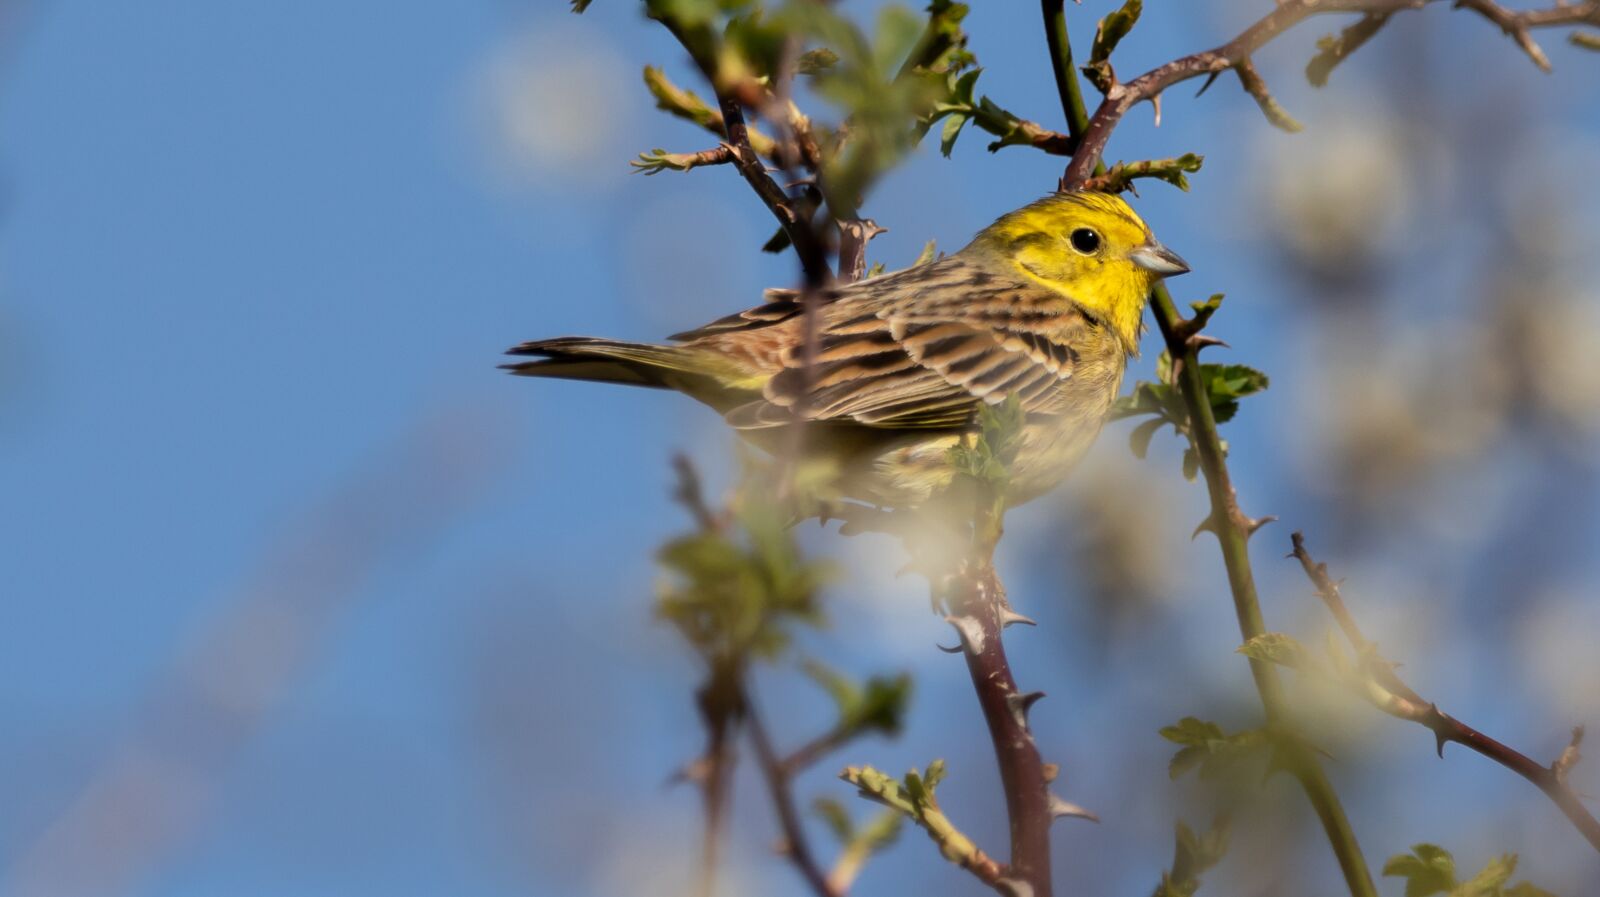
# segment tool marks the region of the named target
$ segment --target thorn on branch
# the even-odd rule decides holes
[[[963,648],[974,655],[983,653],[985,645],[985,633],[981,622],[975,617],[969,615],[963,616],[950,615],[944,619],[957,630]]]
[[[1003,628],[1018,624],[1032,626],[1038,626],[1035,620],[1017,612],[1011,608],[1003,606],[999,610],[999,618]]]
[[[1053,818],[1060,818],[1064,817],[1085,819],[1099,824],[1100,820],[1097,814],[1076,804],[1067,801],[1052,793],[1049,798],[1049,809]]]
[[[1016,718],[1018,728],[1025,730],[1028,728],[1028,714],[1035,703],[1046,696],[1043,690],[1025,693],[1012,693],[1006,697],[1007,704]]]
[[[1222,339],[1205,334],[1193,334],[1184,340],[1185,347],[1191,349],[1198,355],[1199,351],[1205,348],[1213,346],[1224,347],[1230,347],[1228,343]]]
[[[1255,99],[1269,123],[1289,133],[1297,133],[1303,130],[1303,125],[1292,117],[1287,112],[1270,93],[1265,82],[1249,58],[1245,57],[1235,64],[1234,68],[1240,80],[1243,89]]]
[[[1247,537],[1252,536],[1260,529],[1265,526],[1278,520],[1277,515],[1266,515],[1259,518],[1244,517],[1244,526]]]

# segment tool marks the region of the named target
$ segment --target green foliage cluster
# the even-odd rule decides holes
[[[1382,871],[1384,876],[1404,878],[1406,882],[1404,897],[1429,897],[1434,894],[1449,897],[1556,897],[1551,893],[1524,881],[1514,885],[1507,884],[1515,872],[1518,860],[1517,854],[1507,854],[1494,858],[1467,881],[1458,881],[1454,857],[1450,852],[1433,844],[1423,843],[1413,846],[1411,853],[1393,856],[1385,864]]]
[[[1150,416],[1131,431],[1129,441],[1132,452],[1141,459],[1145,458],[1154,435],[1166,426],[1171,426],[1176,434],[1188,438],[1193,434],[1192,425],[1170,352],[1163,352],[1157,362],[1157,382],[1140,381],[1130,394],[1120,398],[1113,407],[1109,419]],[[1201,363],[1199,367],[1202,385],[1209,402],[1215,423],[1221,424],[1233,419],[1239,410],[1241,398],[1267,390],[1270,381],[1266,374],[1247,365]],[[1187,480],[1194,481],[1199,473],[1199,456],[1191,441],[1183,456],[1183,473]],[[1202,320],[1217,308],[1222,298],[1219,294],[1204,303],[1196,303],[1197,320]],[[1222,447],[1226,454],[1227,443],[1223,440]]]
[[[1103,91],[1110,85],[1110,56],[1122,39],[1130,33],[1143,11],[1142,0],[1127,0],[1122,7],[1102,18],[1097,25],[1090,55],[1083,69],[1090,81]]]
[[[836,738],[840,740],[871,732],[892,736],[899,735],[912,691],[912,678],[904,672],[891,676],[870,676],[864,684],[858,684],[850,678],[815,660],[807,660],[802,663],[803,670],[828,693],[835,703],[838,716],[833,728]]]
[[[987,485],[1002,493],[1009,481],[1010,467],[1020,447],[1026,415],[1018,396],[1012,395],[1000,404],[986,404],[980,407],[978,414],[979,431],[970,439],[951,448],[948,460],[957,473]]]
[[[872,185],[938,127],[940,152],[949,156],[968,124],[992,136],[988,151],[1019,145],[1070,156],[1075,140],[1013,113],[978,89],[982,70],[963,27],[969,7],[949,0],[932,0],[921,15],[895,3],[880,8],[870,28],[854,22],[835,5],[804,0],[645,0],[645,10],[677,36],[723,101],[755,111],[768,131],[749,125],[750,151],[794,177],[782,200],[808,225],[831,218],[839,226],[853,220]],[[819,593],[832,571],[800,554],[790,529],[796,510],[771,500],[774,483],[748,478],[724,520],[703,515],[700,528],[665,545],[659,559],[667,574],[656,608],[710,664],[714,674],[738,680],[748,660],[782,658],[797,627],[823,623]],[[1156,433],[1168,426],[1186,441],[1182,472],[1191,482],[1199,476],[1201,439],[1226,454],[1227,446],[1204,422],[1206,408],[1216,425],[1234,419],[1244,398],[1267,389],[1268,375],[1247,365],[1199,363],[1197,351],[1211,341],[1199,334],[1222,301],[1220,294],[1193,305],[1194,317],[1182,320],[1163,291],[1156,293],[1157,314],[1186,370],[1166,351],[1158,359],[1155,382],[1142,382],[1115,405],[1112,418],[1142,418],[1129,434],[1131,450],[1143,459]],[[906,820],[924,829],[946,859],[975,871],[991,885],[1000,868],[950,822],[935,797],[945,766],[938,760],[897,779],[868,766],[847,768],[842,777],[886,810],[859,825],[839,801],[818,800],[813,809],[843,847],[834,873],[848,880],[870,854],[892,842]],[[1172,780],[1191,772],[1207,782],[1262,764],[1266,775],[1288,767],[1290,753],[1310,755],[1289,729],[1266,726],[1232,732],[1198,717],[1186,717],[1159,734],[1179,747],[1167,766]],[[1025,418],[1016,397],[980,410],[978,432],[949,451],[959,482],[979,487],[979,509],[972,536],[992,548]],[[912,692],[909,675],[873,676],[860,683],[812,660],[798,664],[835,702],[832,726],[790,758],[813,757],[863,734],[898,734]],[[1510,886],[1516,855],[1498,857],[1465,882],[1457,879],[1453,857],[1439,847],[1422,844],[1386,863],[1383,873],[1405,879],[1405,897],[1550,897],[1526,882]],[[1153,897],[1191,897],[1228,848],[1228,825],[1220,821],[1202,835],[1178,822],[1173,861]],[[711,104],[646,66],[644,80],[659,107],[725,140],[733,105]],[[1139,178],[1156,178],[1184,190],[1204,159],[1189,152],[1173,158],[1123,162],[1098,171],[1086,187],[1122,191]],[[1114,84],[1110,56],[1141,19],[1143,0],[1127,0],[1099,21],[1083,74],[1104,92]],[[1238,649],[1253,660],[1303,668],[1316,661],[1290,636],[1266,632]],[[1211,70],[1212,80],[1231,69],[1275,125],[1298,128],[1271,96],[1246,57]],[[716,153],[643,152],[634,165],[649,174],[729,161],[728,146]],[[1379,25],[1321,44],[1320,76]],[[831,109],[832,121],[814,121],[799,111],[790,77]],[[1074,136],[1086,127],[1068,54],[1056,60],[1071,77],[1071,103],[1062,89]],[[780,229],[764,248],[781,252],[805,232]],[[1367,886],[1352,893],[1371,893],[1370,877],[1351,836],[1347,839]],[[1334,669],[1349,672],[1342,655],[1333,651]],[[916,265],[934,258],[930,241]],[[736,700],[726,708],[729,720],[741,712]],[[580,13],[590,0],[572,0]]]
[[[743,503],[732,527],[700,530],[671,540],[659,551],[658,560],[671,575],[658,594],[657,613],[675,626],[687,641],[708,659],[729,661],[750,656],[773,658],[789,643],[788,623],[797,622],[815,625],[822,620],[816,592],[833,576],[830,566],[803,558],[785,518],[775,505],[754,501]]]
[[[1192,717],[1185,717],[1176,724],[1162,728],[1159,733],[1163,738],[1182,746],[1170,760],[1168,770],[1170,779],[1175,780],[1195,768],[1201,781],[1210,780],[1238,769],[1242,763],[1263,757],[1273,745],[1274,736],[1265,728],[1254,728],[1228,734],[1218,724]]]
[[[965,868],[976,868],[991,862],[967,836],[961,833],[941,810],[936,797],[936,788],[946,775],[943,760],[934,760],[924,771],[910,770],[899,780],[871,767],[848,767],[840,777],[856,787],[862,796],[884,805],[919,826],[934,842],[945,859]]]
[[[1176,825],[1174,860],[1164,875],[1151,897],[1193,897],[1201,884],[1200,875],[1217,865],[1224,857],[1228,848],[1229,830],[1226,821],[1220,819],[1203,835],[1198,834],[1180,820]]]

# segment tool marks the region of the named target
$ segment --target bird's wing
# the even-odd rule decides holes
[[[804,309],[800,291],[789,289],[767,289],[764,295],[765,301],[762,305],[720,318],[700,327],[668,336],[671,340],[689,342],[706,338],[756,330],[784,322],[801,314]],[[831,304],[839,299],[841,294],[837,289],[829,288],[821,291],[819,295],[819,305]]]
[[[851,289],[821,311],[814,362],[808,372],[805,349],[798,339],[781,354],[782,366],[764,385],[762,398],[733,409],[726,417],[735,427],[756,428],[786,424],[800,416],[808,420],[851,423],[880,428],[950,428],[968,425],[980,403],[996,404],[1016,393],[1026,411],[1046,413],[1060,410],[1060,384],[1071,377],[1077,358],[1071,342],[1093,325],[1074,304],[1032,286],[988,275],[955,258],[909,270],[868,292]]]

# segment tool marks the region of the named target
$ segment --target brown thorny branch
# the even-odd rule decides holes
[[[751,697],[744,669],[712,672],[701,692],[700,704],[708,732],[706,753],[691,765],[684,776],[702,786],[706,813],[698,894],[713,894],[722,822],[728,800],[728,790],[733,764],[732,743],[737,725],[742,725],[749,737],[783,833],[784,852],[818,897],[842,897],[843,890],[836,887],[818,864],[796,807],[791,781],[806,765],[795,759],[787,762],[778,756]],[[729,508],[713,508],[704,495],[701,478],[690,460],[681,453],[672,459],[678,482],[673,497],[689,512],[704,533],[722,533],[733,518]],[[710,695],[719,695],[720,701],[707,700]],[[819,750],[810,759],[821,757]]]
[[[1131,108],[1143,101],[1157,102],[1166,88],[1203,75],[1213,78],[1233,68],[1259,102],[1268,94],[1251,66],[1251,54],[1292,26],[1312,16],[1337,13],[1363,13],[1365,17],[1336,39],[1337,50],[1325,52],[1313,63],[1325,81],[1327,71],[1371,37],[1394,13],[1421,8],[1442,0],[1280,0],[1275,8],[1231,41],[1219,47],[1173,60],[1125,83],[1117,80],[1108,65],[1104,98],[1087,127],[1063,179],[1068,187],[1081,184],[1092,174],[1116,125]],[[1548,8],[1515,12],[1492,0],[1454,0],[1453,5],[1477,13],[1511,36],[1540,68],[1549,71],[1549,61],[1530,34],[1534,28],[1600,24],[1600,0],[1560,4]]]
[[[1087,119],[1077,91],[1060,91],[1073,134],[1081,139],[1061,182],[1061,189],[1080,189],[1104,168],[1099,162],[1112,132],[1129,109],[1145,100],[1157,105],[1165,88],[1207,74],[1211,80],[1231,68],[1274,125],[1296,131],[1299,127],[1273,100],[1249,55],[1293,25],[1313,15],[1339,12],[1364,14],[1363,18],[1320,46],[1322,51],[1308,66],[1307,75],[1316,85],[1325,82],[1331,69],[1368,40],[1397,12],[1423,7],[1433,0],[1279,0],[1277,7],[1226,45],[1169,62],[1125,83],[1118,81],[1109,62],[1094,73],[1105,96],[1092,119]],[[1152,310],[1173,360],[1173,374],[1192,419],[1189,436],[1200,460],[1211,502],[1211,514],[1202,526],[1218,536],[1242,634],[1247,640],[1265,632],[1248,554],[1249,536],[1272,518],[1250,519],[1239,506],[1199,366],[1199,351],[1216,340],[1201,334],[1209,314],[1182,317],[1164,286],[1158,286],[1152,296]],[[1352,895],[1363,897],[1376,894],[1365,860],[1337,797],[1315,757],[1297,748],[1290,764],[1324,826]],[[1488,0],[1459,0],[1454,4],[1480,14],[1512,36],[1537,65],[1548,71],[1548,60],[1532,40],[1530,28],[1600,23],[1600,0],[1516,13]],[[1251,659],[1251,669],[1270,724],[1284,717],[1287,706],[1277,674],[1266,661]],[[1059,56],[1066,41],[1061,0],[1042,0],[1047,29],[1061,31],[1050,35],[1052,53]],[[1570,750],[1541,780],[1558,780],[1576,756],[1576,743]]]
[[[1012,677],[1000,635],[1010,613],[992,565],[993,540],[980,538],[963,573],[945,593],[995,747],[1006,794],[1012,845],[1011,863],[999,875],[979,877],[1003,892],[1050,897],[1048,829],[1052,815],[1086,815],[1047,792],[1055,770],[1042,762],[1027,725],[1026,711],[1040,693],[1021,693]],[[1062,102],[1069,119],[1069,135],[1050,134],[1047,151],[1076,148],[1060,186],[1076,189],[1100,170],[1099,161],[1112,132],[1129,109],[1143,101],[1157,103],[1166,87],[1203,75],[1215,76],[1232,68],[1274,124],[1293,130],[1298,127],[1275,103],[1249,55],[1305,17],[1329,13],[1364,13],[1363,18],[1327,43],[1307,71],[1314,82],[1324,81],[1333,67],[1373,36],[1395,12],[1422,7],[1438,0],[1279,0],[1278,6],[1227,45],[1172,61],[1124,84],[1107,64],[1103,71],[1105,97],[1091,120],[1084,113],[1073,72],[1061,0],[1043,0],[1045,22]],[[779,222],[800,258],[805,276],[805,350],[808,370],[816,349],[814,309],[819,291],[830,279],[826,233],[815,228],[807,195],[791,196],[772,178],[752,144],[743,109],[763,110],[787,138],[775,154],[789,168],[797,159],[816,179],[820,174],[816,149],[780,83],[777,93],[754,83],[722,84],[713,54],[699,53],[672,20],[663,19],[715,88],[727,143],[693,157],[699,165],[731,161]],[[1174,360],[1174,374],[1192,414],[1191,432],[1213,502],[1207,525],[1220,539],[1242,630],[1248,639],[1264,631],[1248,559],[1247,538],[1268,519],[1252,520],[1238,506],[1198,367],[1197,352],[1212,340],[1200,334],[1204,318],[1183,319],[1164,288],[1157,288],[1151,305]],[[757,718],[746,719],[785,832],[789,854],[818,895],[835,897],[835,891],[811,858],[788,786],[796,765],[777,756]],[[1490,0],[1456,0],[1455,6],[1476,12],[1502,29],[1544,70],[1550,64],[1530,35],[1531,28],[1600,23],[1600,0],[1516,13]],[[1329,833],[1353,895],[1376,894],[1337,797],[1313,758],[1300,758],[1295,771]],[[839,230],[839,275],[847,281],[862,276],[866,242],[880,230],[872,221],[854,218],[832,222]],[[1283,716],[1281,686],[1267,663],[1251,662],[1269,719]],[[1564,771],[1576,757],[1576,737],[1572,748],[1547,773],[1564,784]],[[997,518],[976,523],[998,538],[1000,522]],[[788,116],[770,116],[772,109],[787,106]]]
[[[1051,795],[1047,789],[1055,769],[1044,764],[1027,725],[1027,710],[1043,693],[1021,693],[1011,672],[1000,637],[1004,625],[1021,618],[1004,606],[1003,590],[991,563],[1000,525],[998,509],[986,509],[973,529],[992,532],[994,538],[978,538],[962,573],[940,587],[962,638],[969,670],[994,745],[1010,819],[1011,861],[1004,867],[988,864],[972,872],[1002,893],[1051,897],[1049,827],[1055,815],[1090,816],[1086,812]],[[677,36],[715,90],[732,163],[779,222],[800,258],[805,275],[804,368],[809,371],[816,352],[815,303],[828,281],[826,243],[814,228],[805,203],[786,193],[769,174],[752,145],[744,114],[746,106],[760,113],[787,106],[786,85],[793,72],[787,70],[772,90],[752,82],[728,86],[720,77],[715,54],[706,53],[701,35],[691,35],[670,18],[661,21]],[[813,890],[822,897],[836,897],[835,889],[815,862],[794,807],[790,780],[799,759],[816,754],[793,754],[787,762],[776,754],[747,697],[741,690],[741,715],[750,735],[785,833],[786,851]],[[865,243],[882,230],[873,221],[853,215],[834,224],[839,233],[839,270],[841,279],[854,280],[865,271]],[[792,114],[777,122],[765,115],[779,134],[776,158],[800,161],[813,179],[822,176],[815,149],[784,150],[786,140],[801,148],[807,139],[792,125],[801,118]],[[714,520],[702,500],[689,504],[703,525]],[[784,451],[791,463],[799,454],[798,435]],[[712,793],[708,791],[708,811],[714,811]]]
[[[1568,774],[1580,759],[1579,748],[1585,731],[1581,725],[1572,729],[1569,744],[1548,767],[1484,734],[1465,723],[1439,710],[1435,703],[1421,697],[1395,674],[1396,665],[1380,656],[1376,645],[1365,638],[1343,601],[1339,583],[1329,575],[1326,564],[1316,562],[1306,548],[1303,534],[1293,532],[1291,557],[1296,558],[1356,655],[1357,669],[1351,683],[1358,686],[1363,695],[1383,712],[1424,726],[1434,734],[1438,756],[1442,757],[1445,743],[1456,742],[1509,769],[1536,786],[1554,802],[1592,846],[1600,851],[1600,823],[1584,806],[1579,795],[1567,782]]]

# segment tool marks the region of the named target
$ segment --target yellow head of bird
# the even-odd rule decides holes
[[[1130,352],[1136,350],[1144,303],[1158,280],[1190,270],[1181,258],[1158,242],[1150,230],[1126,202],[1112,193],[1056,193],[1008,214],[980,233],[975,241],[1001,253],[1028,279],[1061,293],[1109,324]]]

